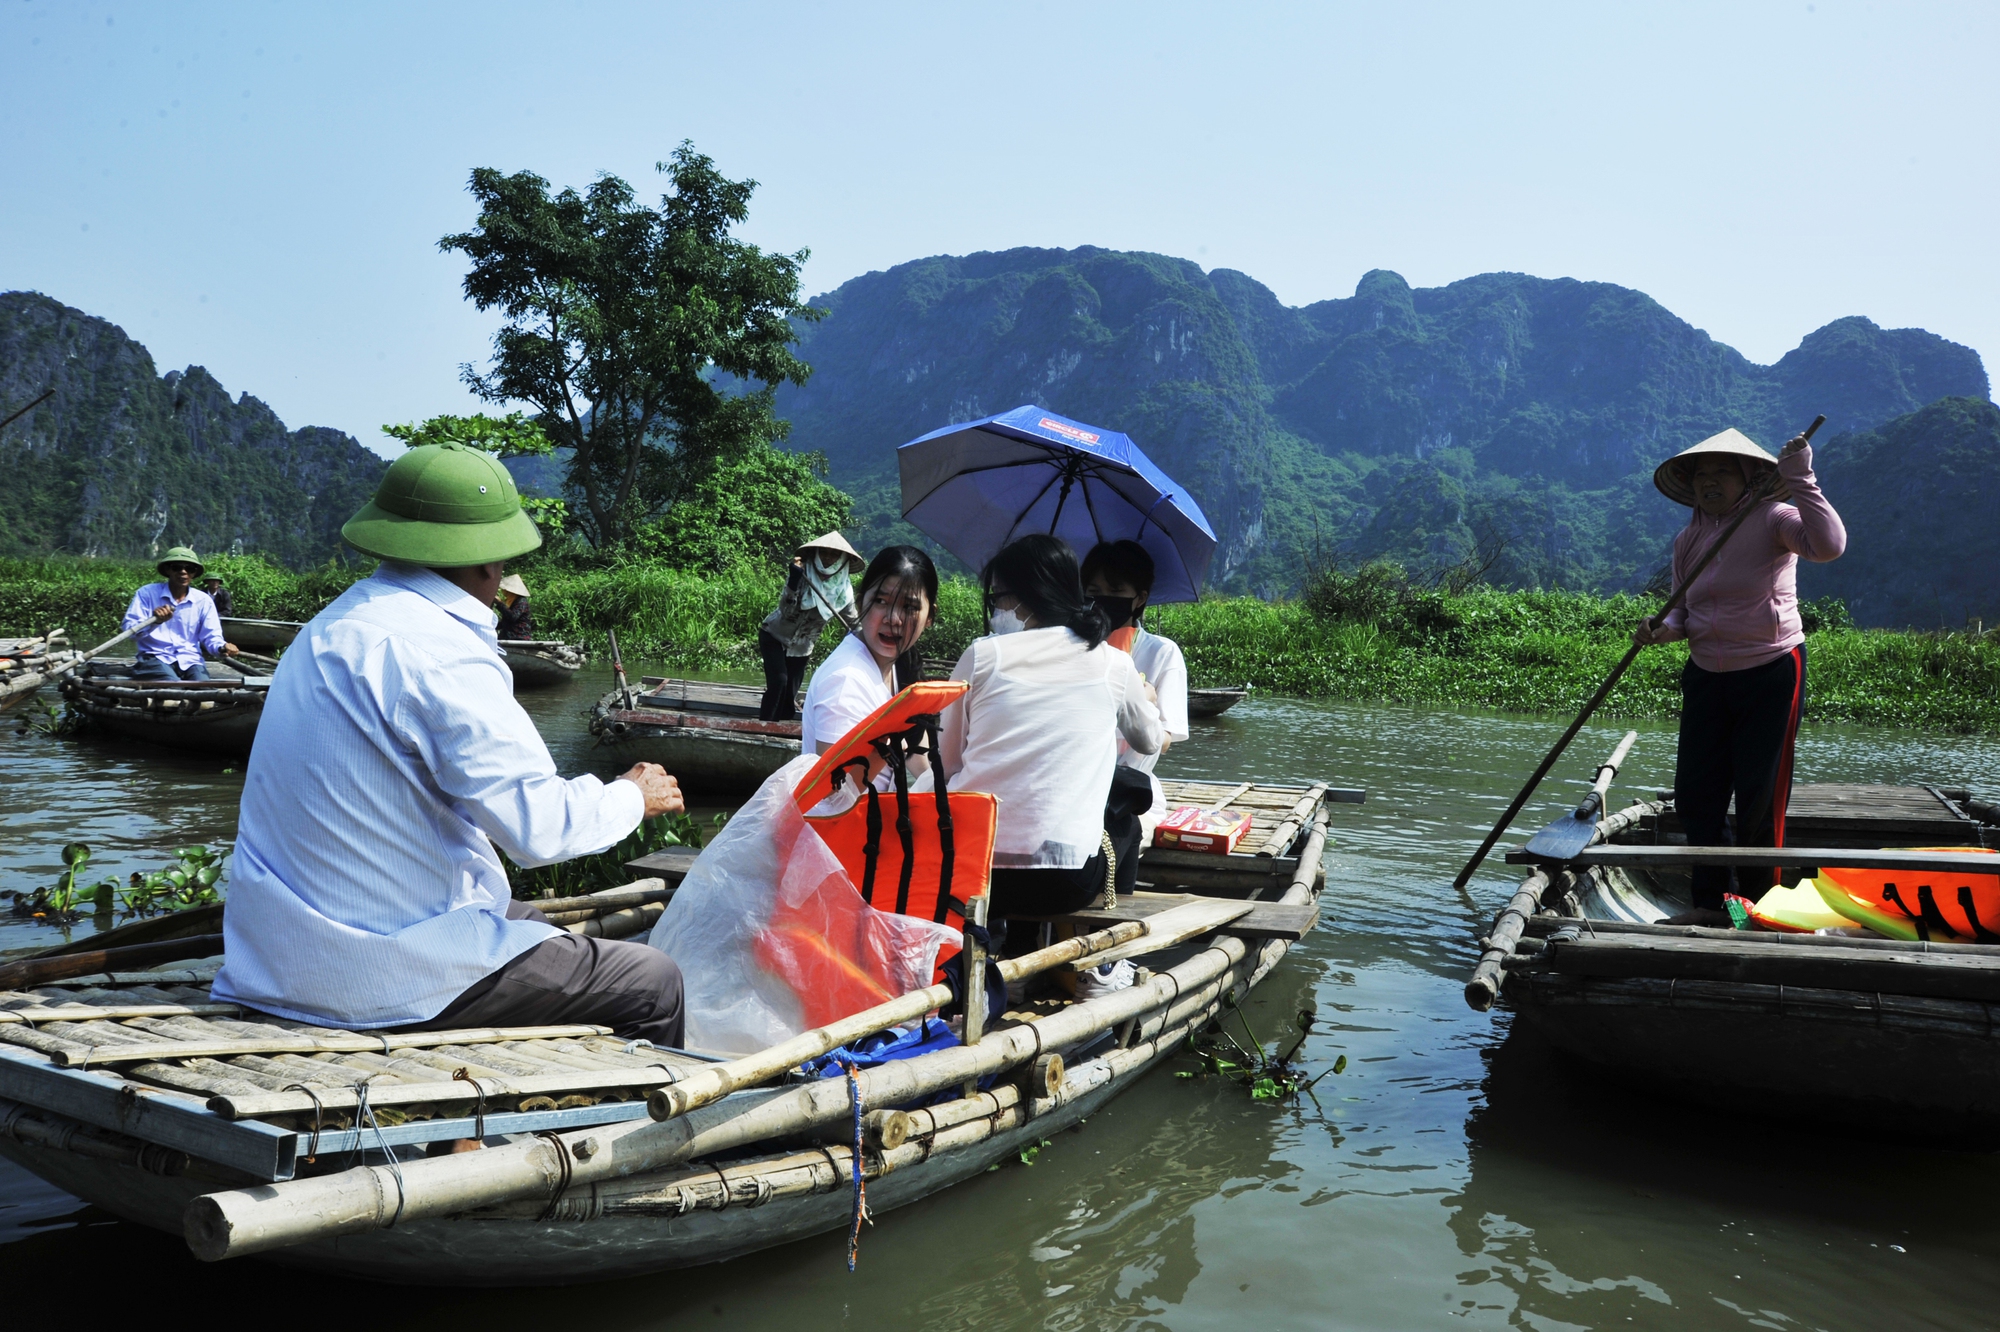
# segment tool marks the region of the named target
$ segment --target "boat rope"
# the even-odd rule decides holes
[[[373,1075],[354,1084],[357,1101],[355,1120],[356,1153],[362,1152],[361,1128],[364,1123],[374,1134],[388,1161],[390,1171],[396,1183],[398,1196],[395,1212],[385,1228],[393,1229],[400,1219],[406,1207],[407,1192],[397,1156],[385,1137],[368,1100],[368,1090]]]
[[[573,1170],[569,1148],[557,1130],[541,1130],[533,1135],[547,1141],[555,1152],[558,1169],[557,1181],[548,1201],[537,1220],[544,1222],[554,1220],[564,1195],[572,1182]]]
[[[463,1081],[470,1085],[476,1093],[474,1135],[475,1139],[482,1142],[486,1136],[485,1122],[487,1093],[482,1083],[470,1074],[468,1067],[460,1066],[452,1075],[453,1081]]]
[[[863,1099],[858,1080],[856,1064],[850,1059],[843,1059],[839,1062],[844,1070],[850,1093],[852,1105],[853,1144],[852,1165],[853,1205],[847,1256],[847,1267],[850,1274],[856,1270],[861,1227],[867,1216],[863,1159],[864,1144],[863,1129]]]
[[[324,1121],[324,1106],[316,1090],[312,1085],[301,1082],[288,1085],[281,1090],[287,1091],[298,1090],[304,1092],[312,1100],[314,1107],[314,1120],[304,1161],[305,1164],[312,1164],[316,1162]]]

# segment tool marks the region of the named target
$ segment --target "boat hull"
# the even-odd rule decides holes
[[[1208,718],[1220,715],[1243,700],[1249,693],[1247,689],[1211,689],[1189,690],[1187,699],[1188,713],[1191,718]]]
[[[579,667],[567,664],[545,654],[509,651],[506,659],[516,690],[548,688],[566,683],[578,674]]]
[[[290,645],[303,627],[303,623],[258,619],[223,617],[221,622],[225,638],[239,647],[249,651],[267,653]]]
[[[683,789],[705,797],[708,793],[742,795],[754,792],[764,780],[801,752],[798,722],[767,722],[728,713],[690,708],[623,707],[621,695],[616,691],[601,698],[593,709],[590,730],[621,762],[657,762],[676,777]]]

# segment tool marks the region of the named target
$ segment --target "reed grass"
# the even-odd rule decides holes
[[[1243,684],[1276,694],[1559,715],[1576,708],[1623,654],[1633,623],[1659,605],[1656,599],[1549,591],[1513,592],[1477,587],[1459,594],[1434,593],[1415,616],[1394,612],[1359,618],[1317,613],[1304,602],[1218,597],[1149,611],[1148,627],[1181,643],[1196,685]],[[613,629],[629,661],[652,661],[669,670],[755,669],[757,627],[776,601],[780,573],[748,566],[708,575],[637,563],[586,569],[531,561],[520,569],[531,585],[538,635],[602,648]],[[1807,718],[1952,733],[2000,733],[2000,636],[1836,628],[1810,634]],[[86,644],[113,634],[133,589],[157,576],[145,566],[115,560],[0,560],[0,634],[30,634],[63,624]],[[213,560],[234,595],[239,616],[307,620],[369,567],[331,565],[296,574],[250,555]],[[1643,652],[1604,708],[1607,718],[1663,718],[1677,716],[1684,644]],[[983,630],[977,588],[954,578],[942,588],[939,621],[922,644],[925,654],[953,659]],[[838,643],[830,632],[821,639],[822,654]]]

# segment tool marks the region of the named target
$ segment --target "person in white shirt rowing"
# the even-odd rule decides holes
[[[939,584],[935,564],[925,552],[911,545],[887,546],[874,557],[863,574],[858,631],[845,637],[813,674],[805,696],[801,741],[804,754],[822,753],[895,695],[897,690],[922,678],[915,646],[935,618]],[[912,771],[924,771],[921,758]]]
[[[943,712],[939,757],[951,788],[999,796],[990,910],[994,917],[1060,915],[1100,901],[1115,878],[1129,878],[1138,850],[1137,809],[1113,806],[1117,743],[1121,735],[1137,753],[1155,753],[1164,734],[1157,708],[1131,657],[1104,642],[1108,628],[1102,612],[1084,598],[1073,549],[1054,535],[1029,535],[1009,544],[988,563],[981,575],[992,633],[966,648],[951,676],[971,686],[957,705]]]
[[[678,1046],[683,1030],[680,974],[671,959],[643,943],[584,938],[554,928],[532,907],[512,899],[500,851],[527,868],[609,849],[649,817],[683,809],[676,781],[655,764],[639,764],[614,781],[560,777],[534,725],[515,700],[490,610],[506,561],[540,546],[508,471],[489,455],[450,443],[413,448],[391,465],[373,500],[341,529],[348,543],[384,561],[302,629],[273,680],[246,772],[224,929],[226,961],[213,986],[214,996],[293,1020],[357,1029],[602,1023],[627,1037]]]
[[[1114,642],[1118,642],[1120,629],[1133,629],[1127,649],[1146,682],[1154,689],[1166,736],[1157,753],[1140,753],[1121,739],[1118,763],[1145,773],[1154,789],[1155,804],[1141,819],[1141,846],[1149,844],[1155,827],[1165,812],[1165,798],[1154,771],[1159,758],[1174,743],[1184,742],[1190,737],[1187,702],[1188,674],[1183,653],[1174,641],[1146,630],[1142,620],[1155,579],[1155,564],[1142,545],[1132,539],[1098,544],[1084,558],[1081,569],[1085,593],[1108,618]]]

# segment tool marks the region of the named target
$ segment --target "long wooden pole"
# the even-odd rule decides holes
[[[150,624],[143,623],[124,631],[57,668],[48,677],[52,679],[73,670],[99,655],[154,626]]]
[[[1454,880],[1453,888],[1462,893],[1473,874],[1530,798],[1548,772],[1626,672],[1644,646],[1635,641],[1550,750]],[[1651,623],[1656,626],[1684,602],[1691,586],[1756,507],[1767,488],[1748,502],[1695,564]],[[1820,414],[1802,434],[1808,441],[1826,418]]]

